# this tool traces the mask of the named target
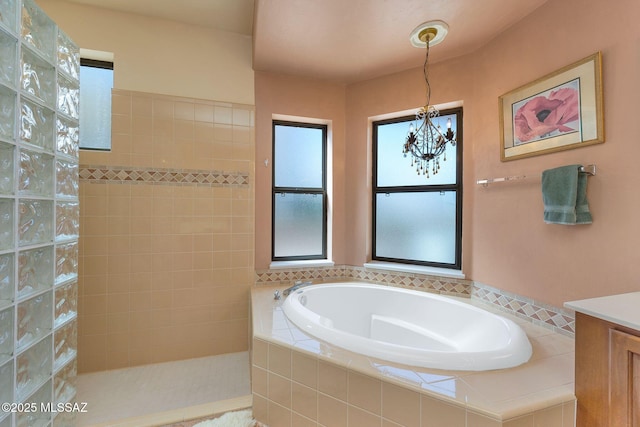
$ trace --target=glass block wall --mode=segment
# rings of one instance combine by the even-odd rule
[[[49,410],[47,405],[73,402],[76,392],[78,238],[79,228],[78,175],[78,141],[79,49],[32,0],[0,0],[0,402],[15,404],[0,411],[0,427],[15,426],[73,425],[73,415]]]

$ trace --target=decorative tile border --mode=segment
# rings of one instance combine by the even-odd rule
[[[299,280],[311,280],[315,282],[334,282],[344,280],[354,280],[377,283],[429,292],[472,298],[484,302],[501,311],[509,313],[538,325],[546,327],[560,333],[573,337],[575,333],[575,320],[572,312],[536,301],[473,281],[456,279],[413,273],[406,273],[344,265],[329,267],[318,267],[279,269],[256,270],[255,281],[255,286],[290,285]]]
[[[354,280],[379,283],[394,286],[438,293],[470,297],[472,289],[472,282],[467,280],[452,279],[442,277],[398,272],[345,265],[340,266],[304,268],[257,270],[255,280],[256,286],[290,284],[299,280],[310,280],[318,282],[333,282],[343,280]]]
[[[473,291],[472,298],[488,303],[502,311],[509,313],[542,326],[548,327],[559,333],[571,336],[575,335],[575,317],[573,313],[567,310],[546,304],[518,295],[475,282]]]
[[[214,186],[249,186],[249,174],[245,172],[229,172],[183,169],[142,168],[110,166],[80,165],[79,174],[81,181],[87,181],[95,183],[107,182],[124,184],[181,185]]]

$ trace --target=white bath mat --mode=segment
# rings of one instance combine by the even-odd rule
[[[229,412],[215,419],[201,422],[192,427],[252,427],[256,426],[256,421],[253,419],[251,410],[242,410],[244,411]]]

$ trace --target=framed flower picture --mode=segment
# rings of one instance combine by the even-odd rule
[[[596,53],[499,97],[501,148],[501,160],[506,161],[604,142],[603,103],[602,89],[601,52]]]

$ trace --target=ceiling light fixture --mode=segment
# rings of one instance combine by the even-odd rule
[[[440,168],[440,156],[444,155],[443,161],[446,161],[446,143],[456,146],[456,136],[451,127],[451,119],[447,119],[447,130],[443,133],[439,124],[434,124],[433,120],[439,116],[439,112],[430,102],[431,89],[428,77],[428,63],[430,46],[434,46],[442,41],[448,32],[448,25],[442,21],[429,21],[418,26],[411,33],[410,40],[413,46],[422,48],[426,51],[423,71],[426,88],[426,104],[416,113],[415,124],[411,123],[404,145],[403,151],[405,158],[409,153],[412,158],[411,167],[416,166],[416,172],[429,178],[430,174],[429,170],[431,166],[431,173],[435,175]]]

